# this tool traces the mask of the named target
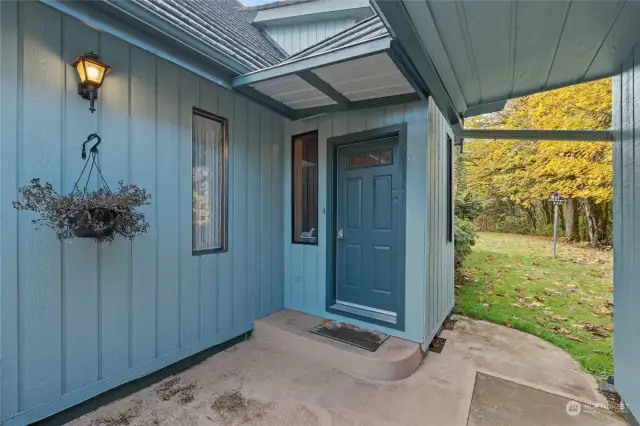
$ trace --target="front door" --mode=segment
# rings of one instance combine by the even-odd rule
[[[398,293],[402,287],[399,282],[399,268],[404,268],[401,245],[403,232],[404,192],[402,160],[397,135],[372,141],[341,146],[337,147],[336,230],[336,286],[335,291],[336,305],[355,309],[367,316],[379,318],[381,314],[385,321],[395,322],[394,318],[398,312]]]

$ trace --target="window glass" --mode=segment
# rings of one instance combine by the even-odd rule
[[[346,160],[348,169],[369,166],[387,165],[392,163],[392,150],[386,150],[384,151],[380,151],[372,152],[361,154],[355,154],[348,156]]]
[[[199,110],[194,109],[193,118],[192,153],[192,250],[198,253],[224,250],[226,241],[226,208],[225,204],[226,200],[227,121],[223,119]]]
[[[317,244],[318,214],[318,136],[316,131],[293,137],[293,174],[292,178],[293,186],[293,243]]]

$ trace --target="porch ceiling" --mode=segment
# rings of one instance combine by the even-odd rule
[[[640,39],[640,30],[636,24],[640,19],[640,2],[620,0],[501,1],[493,0],[465,0],[449,1],[427,0],[374,0],[374,5],[402,49],[420,71],[421,78],[433,93],[434,99],[452,125],[461,117],[498,110],[509,99],[610,76],[619,72],[622,62]]]
[[[378,17],[373,17],[358,25],[291,57],[280,64],[235,78],[232,83],[234,88],[278,110],[289,118],[296,119],[326,113],[404,103],[420,99],[419,93],[426,93],[413,85],[410,70],[402,61],[402,56],[395,52],[392,40]]]

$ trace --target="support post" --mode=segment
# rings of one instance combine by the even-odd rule
[[[554,220],[553,241],[553,259],[557,258],[556,257],[557,239],[557,235],[558,213],[558,204],[554,203]]]
[[[556,259],[557,251],[557,231],[559,212],[559,207],[564,200],[557,191],[550,197],[554,207],[553,230],[553,259]]]

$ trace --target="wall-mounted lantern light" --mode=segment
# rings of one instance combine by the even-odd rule
[[[76,59],[72,65],[77,70],[80,80],[78,87],[78,93],[82,98],[90,100],[90,111],[95,113],[94,102],[98,97],[98,90],[102,84],[105,76],[110,71],[111,67],[99,61],[99,56],[92,52],[88,52]]]

